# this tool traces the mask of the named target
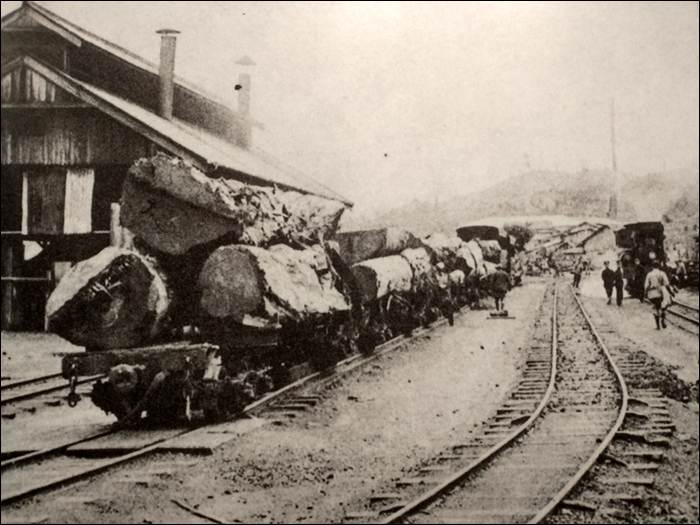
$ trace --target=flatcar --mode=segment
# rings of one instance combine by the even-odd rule
[[[244,298],[260,293],[257,309],[237,320],[229,316],[219,320],[192,315],[187,334],[180,332],[173,340],[150,342],[147,337],[127,348],[92,348],[81,354],[66,356],[62,364],[62,374],[74,384],[79,376],[105,374],[107,378],[93,385],[92,403],[124,422],[147,420],[166,425],[199,418],[216,421],[237,413],[248,403],[315,370],[329,369],[343,358],[359,351],[368,355],[380,343],[421,326],[427,326],[442,315],[450,316],[456,307],[445,283],[449,273],[431,248],[410,236],[396,243],[376,231],[362,237],[364,247],[369,237],[378,237],[383,249],[352,259],[335,242],[327,242],[314,251],[315,260],[307,265],[309,250],[284,247],[285,261],[290,264],[300,255],[296,270],[289,270],[289,265],[272,263],[275,246],[267,250],[236,245],[219,247],[207,261],[235,253],[240,263],[241,253],[261,266],[266,260],[266,278],[259,267],[246,282],[248,287],[232,290]],[[119,251],[112,260],[104,254],[75,266],[69,279],[82,280],[81,291],[65,304],[65,324],[77,331],[101,331],[116,309],[136,295],[152,296],[154,290],[143,285],[150,277],[140,267],[136,255]],[[217,272],[221,280],[212,283],[218,293],[227,286],[237,287],[243,276]],[[209,291],[189,291],[186,300],[197,307]],[[96,267],[100,257],[107,270],[87,272],[86,267]],[[199,276],[200,287],[209,263],[203,263]],[[263,296],[273,287],[279,292],[275,297]],[[68,400],[74,404],[78,398],[73,389]],[[271,310],[280,313],[265,318]],[[333,302],[322,303],[329,296]]]

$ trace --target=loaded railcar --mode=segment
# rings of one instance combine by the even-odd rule
[[[485,225],[475,225],[462,227],[457,229],[457,234],[465,243],[476,239],[483,245],[484,259],[495,264],[499,264],[503,270],[510,274],[511,272],[511,259],[515,252],[515,248],[511,239],[507,232],[501,228]],[[493,243],[497,243],[498,247]]]
[[[184,314],[180,305],[176,315],[165,316],[168,304],[178,304],[179,280],[170,265],[156,264],[150,257],[114,247],[76,266],[49,299],[50,328],[71,341],[90,347],[86,353],[63,358],[63,374],[67,379],[100,374],[107,376],[93,387],[92,400],[98,407],[122,420],[140,420],[144,411],[152,421],[173,423],[196,416],[214,420],[238,413],[246,404],[313,371],[322,371],[358,351],[369,355],[377,345],[437,320],[442,314],[450,318],[456,308],[447,269],[434,250],[407,232],[389,230],[352,233],[355,238],[371,239],[379,247],[365,252],[344,249],[336,239],[311,248],[275,244],[266,249],[237,244],[216,247],[191,277],[179,302],[192,302]],[[169,323],[179,333],[172,341],[164,341],[168,333],[152,338],[159,323]],[[144,309],[160,296],[162,308]],[[180,328],[185,319],[190,321],[186,334]],[[88,339],[101,342],[101,346],[87,344]],[[124,303],[134,303],[125,313]],[[110,326],[120,326],[115,334]],[[160,253],[160,261],[169,260]]]

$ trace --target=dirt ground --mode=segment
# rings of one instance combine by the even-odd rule
[[[2,349],[0,362],[3,382],[8,382],[61,372],[61,357],[68,353],[84,351],[84,348],[73,345],[67,341],[53,334],[42,333],[10,332],[2,331],[0,340]]]
[[[466,439],[502,402],[519,379],[524,347],[529,340],[544,290],[544,281],[533,279],[510,293],[505,304],[516,320],[489,320],[487,311],[468,311],[456,318],[455,327],[443,326],[426,338],[380,358],[322,394],[322,403],[293,419],[275,419],[217,449],[213,456],[199,459],[180,455],[164,455],[142,460],[53,493],[2,509],[2,523],[47,519],[53,523],[209,523],[175,506],[173,498],[232,523],[338,523],[357,500],[390,487],[391,483],[434,454]],[[677,429],[648,505],[629,517],[631,523],[697,523],[698,483],[698,404],[677,402],[671,407]],[[684,386],[697,379],[698,339],[673,328],[659,333],[653,331],[651,313],[637,302],[625,301],[622,308],[608,306],[595,290],[597,283],[592,279],[583,283],[582,294],[587,307],[601,311],[635,345],[659,359],[659,369]],[[590,523],[598,521],[586,513],[568,512],[556,516],[566,523]],[[602,522],[619,523],[617,518],[603,515]]]
[[[469,311],[455,319],[455,327],[443,326],[425,339],[411,343],[403,350],[382,356],[367,368],[350,376],[334,389],[325,393],[323,402],[295,419],[272,422],[218,449],[213,456],[145,482],[114,482],[128,474],[137,477],[148,465],[148,459],[75,486],[2,510],[2,521],[32,516],[50,516],[50,521],[59,523],[178,522],[204,522],[172,504],[173,497],[230,521],[250,523],[312,523],[341,522],[346,505],[385,487],[406,470],[450,445],[460,443],[500,405],[518,379],[523,353],[519,350],[527,343],[544,290],[544,283],[538,282],[512,290],[505,303],[515,320],[490,320],[487,311]],[[182,461],[184,457],[172,456],[162,459],[167,463]]]

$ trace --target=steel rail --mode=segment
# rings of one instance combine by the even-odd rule
[[[700,326],[700,321],[697,319],[688,316],[671,308],[672,307],[677,305],[697,313],[698,312],[698,308],[676,300],[672,298],[671,306],[666,309],[666,313],[667,312],[679,318],[683,319],[696,326]],[[696,333],[688,328],[682,324],[673,323],[675,327],[676,326],[692,334]],[[651,305],[652,303],[648,299],[644,299],[644,302]]]
[[[670,307],[665,310],[669,313],[685,320],[691,323],[696,325],[700,325],[700,321],[697,319],[688,316],[675,310],[674,310]]]
[[[13,396],[0,400],[0,407],[11,403],[33,398],[70,388],[70,383],[66,383],[61,385],[47,388]],[[75,383],[76,386],[92,382],[106,377],[105,373],[99,375],[91,376],[84,379],[80,380]]]
[[[588,313],[574,291],[572,286],[568,285],[573,296],[585,318],[590,329],[606,357],[616,376],[621,390],[622,397],[622,401],[618,417],[614,425],[603,440],[590,457],[552,500],[533,518],[528,523],[536,524],[541,522],[566,496],[578,483],[584,475],[588,472],[608,446],[624,422],[627,410],[629,396],[626,384],[623,377],[612,356],[593,323]]]
[[[186,429],[172,437],[159,439],[142,448],[110,460],[104,460],[95,465],[80,471],[49,482],[40,482],[33,485],[28,488],[9,495],[0,499],[0,504],[8,504],[69,483],[81,480],[102,472],[112,467],[146,455],[157,450],[164,443],[175,439],[189,433],[194,432],[194,429]]]
[[[106,436],[117,432],[119,429],[112,427],[109,428],[79,439],[66,442],[43,449],[35,451],[0,462],[0,469],[4,469],[15,466],[45,457],[59,453],[72,446],[80,444]]]
[[[451,476],[443,482],[425,493],[387,517],[378,523],[385,524],[394,523],[405,516],[418,510],[427,505],[437,497],[461,482],[468,476],[497,456],[500,452],[508,447],[534,424],[548,403],[554,390],[556,379],[557,355],[558,351],[557,338],[557,289],[555,285],[553,303],[553,310],[551,319],[552,325],[551,362],[549,383],[541,401],[527,421],[498,443],[489,449],[467,466]]]
[[[38,383],[61,377],[62,375],[60,372],[55,374],[51,374],[34,378],[16,381],[3,385],[0,388],[2,391],[20,387],[34,383]]]
[[[25,489],[0,498],[0,504],[9,504],[37,494],[87,478],[105,471],[110,468],[157,451],[166,443],[198,430],[199,428],[184,430],[170,437],[157,440],[144,447],[113,459],[100,461],[98,465],[87,467],[83,470],[49,482],[40,482]],[[340,366],[349,365],[349,369],[343,370],[339,373],[346,373],[392,350],[400,347],[404,342],[423,335],[430,332],[446,323],[445,319],[440,319],[427,328],[417,331],[411,338],[401,335],[382,344],[375,349],[375,354],[355,363],[361,356],[357,354],[335,364]],[[28,454],[2,462],[2,468],[18,465],[57,454],[72,446],[90,441],[118,432],[121,428],[116,426],[111,429],[99,432],[90,436]],[[250,404],[242,410],[245,414],[250,414],[270,403],[282,396],[300,388],[320,376],[321,372],[315,372],[281,389]],[[233,417],[228,422],[237,418]]]
[[[673,304],[677,304],[683,307],[693,311],[698,312],[699,308],[681,301],[674,299],[673,298],[672,302]]]

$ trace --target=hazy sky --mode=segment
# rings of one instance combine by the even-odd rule
[[[155,30],[166,27],[179,29],[176,72],[237,105],[234,88],[241,68],[234,63],[246,54],[258,64],[252,68],[252,113],[267,128],[254,131],[256,144],[354,201],[358,212],[376,212],[415,200],[445,200],[531,169],[557,169],[575,172],[585,166],[592,169],[611,166],[610,101],[615,98],[618,168],[635,175],[697,163],[699,146],[699,49],[698,2],[364,2],[44,2],[40,3],[105,38],[157,62],[159,43]],[[2,2],[2,15],[18,7],[21,2]]]

